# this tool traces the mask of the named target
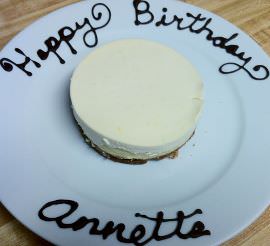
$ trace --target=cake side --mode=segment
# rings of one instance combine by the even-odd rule
[[[108,153],[100,148],[91,141],[84,132],[83,130],[75,119],[75,123],[78,129],[86,144],[95,151],[99,154],[103,156],[104,158],[117,162],[125,164],[134,165],[141,165],[145,164],[149,161],[158,161],[166,158],[173,159],[177,158],[179,154],[179,150],[194,136],[195,132],[195,130],[189,139],[184,144],[173,151],[172,151],[169,153],[162,155],[158,157],[145,159],[135,159],[137,158],[130,159],[126,159],[120,156],[115,156]]]
[[[193,134],[195,130],[195,126],[188,131],[180,137],[175,141],[163,145],[151,146],[140,146],[132,145],[115,140],[103,135],[88,127],[82,119],[78,116],[73,109],[73,115],[82,132],[83,132],[83,136],[86,136],[88,141],[89,141],[95,146],[103,152],[111,156],[117,157],[118,159],[143,160],[158,159],[162,156],[166,156],[178,149],[186,143],[190,138]]]

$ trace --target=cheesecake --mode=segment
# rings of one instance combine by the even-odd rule
[[[70,95],[73,114],[86,142],[105,157],[125,163],[144,163],[150,160],[171,156],[191,138],[196,128],[203,107],[203,83],[197,70],[185,57],[173,49],[156,42],[138,39],[128,39],[115,41],[97,48],[86,57],[77,67],[72,76],[70,86]]]

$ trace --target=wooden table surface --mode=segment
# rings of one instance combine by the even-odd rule
[[[259,43],[269,55],[270,53],[270,0],[186,0],[186,2],[196,5],[209,10],[219,15],[233,23],[245,31]],[[36,19],[52,11],[61,7],[79,1],[77,0],[0,0],[0,49],[18,32],[24,28]],[[32,233],[21,224],[0,204],[0,245],[7,246],[21,245],[19,246],[51,245]],[[223,245],[228,246],[252,246],[256,245],[263,246],[270,246],[270,207],[259,219],[243,232],[228,242]]]

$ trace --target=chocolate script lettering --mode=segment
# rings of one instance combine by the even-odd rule
[[[8,72],[14,71],[13,70],[14,66],[16,67],[25,73],[29,76],[32,76],[32,74],[30,71],[26,70],[26,66],[30,63],[32,62],[37,68],[40,68],[41,66],[41,64],[33,60],[28,56],[20,49],[19,48],[15,48],[15,51],[19,54],[24,57],[24,58],[23,62],[19,63],[17,63],[7,58],[4,58],[0,59],[0,64],[3,69]]]
[[[100,226],[100,222],[98,218],[88,218],[84,216],[80,217],[71,223],[64,222],[64,220],[75,213],[79,207],[78,202],[70,200],[56,200],[47,203],[39,210],[38,215],[41,220],[48,222],[55,222],[60,229],[70,229],[75,232],[89,226],[89,234],[94,235],[101,236],[103,240],[105,240],[114,234],[119,242],[127,244],[132,244],[136,246],[143,246],[152,241],[161,241],[169,239],[175,236],[182,239],[198,238],[204,236],[209,236],[211,232],[205,229],[205,225],[200,221],[195,222],[192,226],[189,232],[185,233],[182,232],[182,227],[185,221],[197,215],[202,215],[202,210],[198,209],[186,216],[182,211],[178,211],[176,218],[166,219],[163,212],[161,211],[157,213],[156,217],[151,217],[139,213],[135,214],[135,217],[154,222],[154,228],[151,232],[151,236],[147,236],[147,228],[142,224],[136,225],[128,237],[123,235],[127,227],[122,223],[116,224],[112,221],[108,221],[103,227]],[[164,223],[175,223],[175,229],[171,233],[164,235],[160,235],[160,229]],[[68,210],[57,216],[48,216],[48,210],[52,211],[54,207],[56,210],[63,205],[68,206]]]
[[[234,62],[229,62],[224,64],[219,67],[219,72],[223,74],[229,74],[237,72],[242,70],[246,72],[252,79],[257,80],[266,80],[269,76],[269,70],[266,66],[262,65],[256,65],[248,69],[248,64],[254,59],[250,56],[246,55],[246,52],[239,51],[240,48],[239,45],[231,44],[231,42],[237,38],[239,34],[235,33],[228,37],[216,36],[210,26],[213,19],[202,16],[202,14],[193,15],[192,13],[186,13],[185,16],[180,17],[176,15],[170,16],[167,13],[168,9],[165,7],[161,10],[162,14],[161,18],[156,18],[154,14],[151,10],[151,7],[149,2],[145,0],[137,1],[139,0],[134,0],[133,4],[135,12],[135,20],[134,24],[138,26],[144,25],[148,25],[152,23],[157,27],[168,27],[166,26],[176,25],[176,29],[179,31],[187,30],[192,33],[197,34],[204,34],[207,41],[211,42],[213,46],[225,50],[225,52],[239,59],[240,63]]]
[[[208,18],[200,14],[195,15],[191,13],[186,13],[182,16],[168,14],[168,7],[163,7],[160,11],[161,16],[157,17],[157,14],[152,11],[150,3],[146,0],[133,0],[133,7],[135,11],[135,19],[134,24],[137,26],[142,26],[154,24],[154,27],[159,28],[163,28],[174,25],[177,31],[188,31],[191,33],[198,35],[204,35],[206,40],[211,43],[212,46],[223,50],[228,54],[237,59],[236,61],[229,62],[222,64],[219,68],[219,72],[223,74],[230,74],[243,71],[251,78],[255,80],[266,80],[270,76],[269,67],[262,65],[251,65],[254,58],[246,54],[246,52],[241,51],[240,46],[231,42],[235,41],[240,34],[236,33],[229,36],[222,36],[216,35],[211,27],[212,18]],[[67,46],[72,54],[76,55],[77,51],[72,44],[73,39],[79,30],[86,29],[82,39],[86,47],[93,48],[97,45],[99,41],[97,31],[105,27],[110,23],[111,17],[111,11],[108,6],[103,3],[96,3],[91,9],[91,17],[96,22],[103,22],[96,26],[93,23],[89,18],[85,18],[81,23],[77,22],[75,23],[74,27],[66,26],[58,30],[57,36],[51,36],[44,41],[45,48],[38,49],[36,53],[38,58],[42,61],[47,60],[50,55],[54,55],[62,65],[66,62],[58,49],[64,44]],[[25,58],[22,62],[16,62],[8,58],[4,58],[0,59],[0,66],[7,72],[11,72],[15,66],[28,76],[32,76],[32,73],[27,66],[32,63],[35,67],[39,68],[41,67],[41,63],[29,57],[20,48],[15,48],[15,51]]]
[[[55,55],[61,64],[65,64],[65,61],[59,53],[58,50],[64,42],[67,45],[73,55],[78,53],[71,43],[72,40],[75,36],[78,31],[84,28],[87,28],[83,36],[83,41],[85,45],[90,48],[95,47],[98,43],[98,38],[97,31],[107,26],[111,19],[111,12],[109,8],[105,4],[101,3],[97,3],[92,7],[91,12],[91,16],[95,21],[99,22],[103,22],[100,26],[95,26],[90,22],[89,18],[84,18],[82,25],[77,22],[75,23],[75,27],[66,26],[58,30],[58,37],[50,37],[44,41],[46,49],[39,49],[37,52],[37,56],[43,61],[47,59],[51,54]],[[15,51],[24,57],[24,61],[22,63],[18,63],[11,60],[12,59],[4,58],[0,59],[0,65],[5,71],[10,72],[13,70],[14,66],[18,68],[22,71],[28,76],[32,76],[32,72],[28,71],[27,65],[32,62],[37,68],[41,68],[41,64],[31,59],[30,57],[26,56],[22,50],[16,47]]]

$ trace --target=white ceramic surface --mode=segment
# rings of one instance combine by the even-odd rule
[[[67,63],[61,65],[58,58],[52,52],[44,62],[37,55],[37,49],[47,50],[43,42],[51,36],[59,38],[57,33],[60,28],[67,26],[74,28],[77,21],[80,25],[87,16],[94,27],[101,26],[108,18],[108,11],[104,6],[98,5],[94,8],[94,19],[91,10],[99,1],[84,1],[69,6],[52,13],[36,22],[15,37],[0,53],[0,59],[8,58],[17,63],[24,61],[24,56],[15,52],[13,48],[20,48],[25,54],[41,64],[37,69],[31,61],[26,68],[34,74],[30,77],[14,65],[12,72],[6,72],[0,65],[0,111],[2,116],[0,122],[0,200],[18,219],[32,230],[46,239],[59,245],[122,245],[113,234],[104,241],[101,236],[89,235],[90,224],[81,230],[61,229],[53,222],[45,222],[38,217],[38,212],[45,203],[59,199],[69,199],[79,203],[79,209],[65,221],[74,222],[78,217],[98,218],[103,226],[110,220],[126,224],[125,236],[138,224],[143,224],[149,236],[152,232],[155,222],[134,216],[137,212],[154,217],[158,211],[163,211],[165,218],[175,218],[178,210],[190,215],[195,209],[201,209],[204,213],[186,220],[181,230],[186,233],[197,220],[202,221],[206,229],[211,231],[211,235],[183,240],[175,236],[160,242],[153,240],[146,245],[217,245],[238,233],[256,219],[269,204],[270,198],[269,180],[270,112],[269,103],[270,79],[255,80],[243,69],[231,74],[223,74],[219,72],[219,67],[227,62],[244,63],[206,39],[207,31],[196,34],[186,30],[177,31],[176,24],[165,27],[157,27],[153,23],[135,26],[135,13],[132,1],[120,0],[116,1],[102,0],[111,10],[111,19],[108,25],[96,31],[99,45],[126,38],[140,38],[157,41],[175,49],[188,58],[200,72],[204,81],[205,107],[195,135],[181,150],[179,157],[173,160],[168,159],[139,166],[132,166],[115,163],[105,159],[97,154],[84,143],[74,122],[70,107],[69,92],[69,83],[72,72],[76,66],[93,48],[88,48],[83,41],[83,35],[88,30],[89,26],[77,32],[70,42],[78,54],[72,54],[67,44],[62,43],[57,52]],[[174,14],[188,21],[187,12],[213,19],[209,25],[216,35],[228,37],[234,33],[240,34],[230,43],[240,45],[238,53],[245,52],[245,57],[253,57],[246,67],[257,76],[264,76],[264,70],[252,71],[252,67],[259,64],[269,67],[270,59],[256,43],[239,29],[217,16],[199,8],[174,0],[149,0],[150,10],[158,21],[162,15],[162,7],[167,7],[168,21]],[[175,222],[163,223],[160,233],[164,235],[174,230]],[[50,215],[54,213],[62,214],[67,210],[67,206],[57,206],[45,211]],[[87,35],[85,41],[89,44],[95,39],[92,32]],[[148,14],[138,16],[142,23],[152,16]],[[103,11],[102,18],[98,20],[97,10]],[[144,10],[145,4],[141,3],[140,10]]]

